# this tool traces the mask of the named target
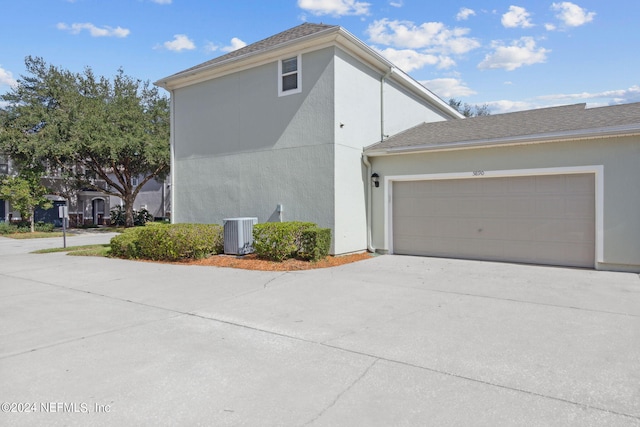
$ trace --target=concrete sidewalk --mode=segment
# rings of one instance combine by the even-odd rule
[[[0,401],[16,404],[0,415],[1,425],[324,425],[563,426],[640,425],[640,278],[635,274],[414,257],[382,256],[337,268],[284,273],[173,265],[52,254],[36,255],[0,240]]]

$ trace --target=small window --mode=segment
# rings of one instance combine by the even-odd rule
[[[299,55],[294,57],[284,59],[279,61],[279,83],[278,81],[279,96],[287,95],[301,92],[301,74],[300,69],[301,57]]]
[[[133,177],[132,176],[131,181],[132,186],[138,186],[138,179],[137,177]]]

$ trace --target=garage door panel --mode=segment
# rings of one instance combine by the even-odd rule
[[[534,212],[536,217],[541,218],[549,218],[560,219],[564,218],[565,214],[565,201],[563,197],[559,196],[550,196],[536,200]]]
[[[566,189],[568,193],[575,194],[582,194],[589,195],[595,193],[595,180],[588,175],[566,175]]]
[[[493,178],[486,178],[488,179],[475,180],[471,180],[478,182],[480,187],[477,193],[489,196],[490,195],[494,194],[498,195],[503,194],[509,191],[509,183]]]
[[[401,182],[393,183],[393,245],[395,253],[548,264],[592,267],[594,263],[595,245],[595,180],[593,174],[555,175],[449,180],[417,181],[409,183]]]
[[[401,201],[400,201],[394,209],[394,214],[403,217],[410,217],[417,216],[421,211],[417,205],[420,203],[425,203],[420,199],[409,198],[405,198]]]
[[[594,202],[593,197],[588,195],[578,196],[570,197],[566,199],[565,207],[566,211],[565,212],[567,217],[575,218],[588,219],[595,220],[595,215]]]
[[[535,216],[535,200],[531,199],[527,197],[518,196],[510,197],[506,210],[505,217],[510,218],[522,218],[531,217]]]
[[[500,183],[500,187],[505,186],[506,190],[505,192],[518,194],[523,193],[529,194],[535,191],[536,185],[535,177],[524,176],[522,177],[514,177],[507,179],[502,179],[498,178],[491,180],[495,182],[487,182],[487,185],[496,185],[493,183]]]
[[[535,177],[536,188],[536,192],[540,193],[555,194],[566,194],[566,176],[562,175],[549,175],[547,176],[541,176]]]
[[[484,199],[480,198],[480,203],[477,204],[474,210],[474,215],[490,218],[493,217],[493,218],[497,217],[504,218],[509,216],[512,202],[504,197],[494,197],[490,196]]]

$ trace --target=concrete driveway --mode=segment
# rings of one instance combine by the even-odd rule
[[[537,426],[640,426],[640,278],[636,274],[413,257],[383,256],[337,268],[299,272],[257,272],[209,267],[183,266],[48,254],[30,254],[21,246],[57,246],[54,241],[15,241],[0,237],[0,377],[1,425],[237,425],[260,426]],[[74,237],[70,245],[110,238],[106,236]]]

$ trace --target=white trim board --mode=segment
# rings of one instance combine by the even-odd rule
[[[398,181],[416,181],[462,179],[476,179],[505,177],[576,174],[593,173],[595,181],[595,259],[596,263],[603,263],[604,239],[604,165],[590,165],[586,166],[559,167],[527,169],[501,170],[481,170],[475,171],[429,174],[400,175],[384,176],[384,183],[384,238],[384,247],[393,255],[393,208],[392,204],[393,188],[392,183]]]

